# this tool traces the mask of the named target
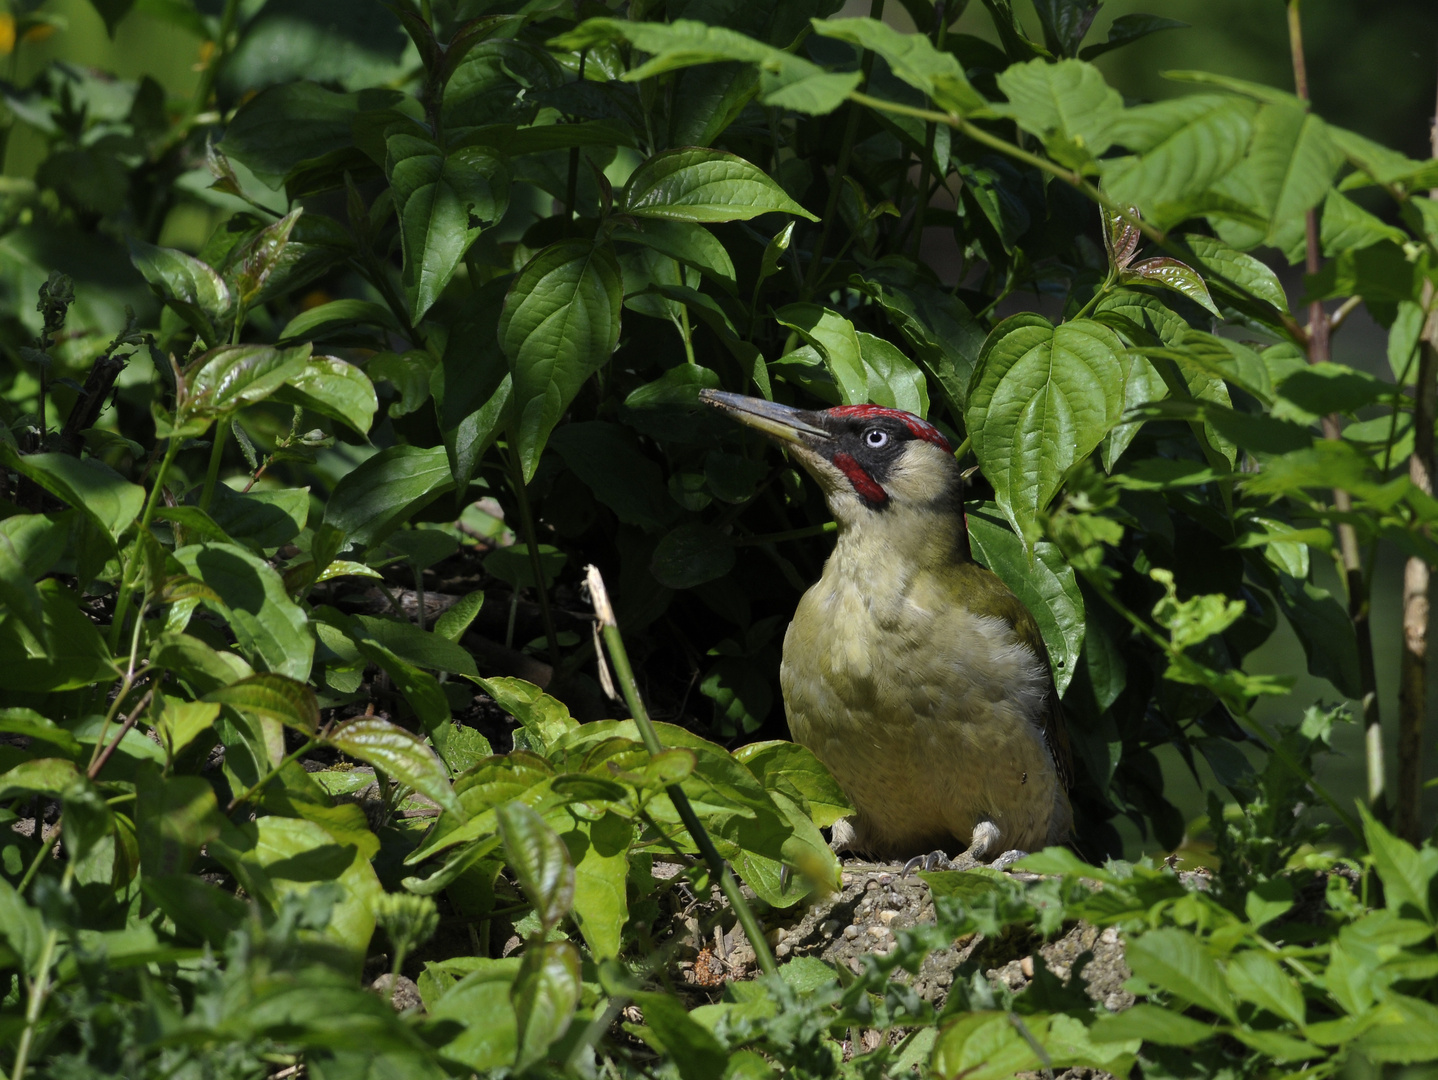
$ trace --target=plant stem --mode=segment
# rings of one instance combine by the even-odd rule
[[[735,913],[755,952],[758,965],[765,974],[774,975],[779,969],[756,917],[745,899],[733,874],[718,852],[680,785],[672,784],[665,789],[679,816]],[[600,624],[614,673],[647,750],[653,755],[659,754],[663,749],[645,708],[599,570],[592,565],[587,568],[587,579],[593,605]]]
[[[23,896],[44,861],[49,858],[61,838],[61,830],[63,819],[63,814],[57,821],[54,829],[49,838],[44,840],[40,848],[21,880],[16,886],[16,894]],[[36,826],[43,834],[43,830],[37,816]]]
[[[1341,560],[1347,587],[1348,609],[1357,642],[1367,770],[1367,801],[1377,817],[1385,817],[1386,781],[1382,731],[1371,634],[1369,584],[1364,573],[1356,530],[1350,523],[1340,522],[1337,527]],[[1306,102],[1310,99],[1302,38],[1299,0],[1288,0],[1288,25],[1296,94]],[[1308,360],[1311,365],[1330,361],[1330,319],[1321,301],[1314,300],[1310,306],[1308,337]],[[1321,268],[1321,245],[1317,212],[1311,208],[1305,213],[1306,243],[1306,272],[1315,276]],[[1321,426],[1325,439],[1341,440],[1341,425],[1336,413],[1322,417]],[[1334,508],[1344,516],[1352,511],[1352,500],[1348,491],[1333,489]]]
[[[46,932],[38,960],[35,978],[30,982],[25,1018],[25,1025],[20,1038],[12,1074],[12,1080],[23,1080],[27,1069],[29,1054],[36,1028],[50,992],[50,971],[53,964],[58,940],[58,929],[53,927]],[[62,890],[68,895],[74,872],[74,862],[67,864],[62,880]]]
[[[182,130],[187,132],[208,103],[221,67],[228,53],[230,39],[233,35],[239,12],[239,0],[226,0],[221,16],[219,31],[214,44],[215,48],[201,73],[194,98]]]
[[[936,121],[930,121],[926,124],[924,154],[921,164],[919,185],[917,193],[918,198],[913,227],[912,256],[916,261],[919,257],[928,206],[931,195],[930,179],[934,156],[934,147],[938,125]],[[943,51],[947,20],[944,0],[936,0],[934,7],[935,31],[935,45],[938,50]],[[942,172],[939,177],[940,182],[946,178]]]
[[[230,434],[231,418],[225,417],[217,422],[205,479],[198,507],[204,511],[208,511],[218,479],[224,448]]]
[[[823,215],[820,235],[813,252],[800,297],[803,302],[810,299],[819,282],[823,259],[837,215],[837,209],[844,176],[846,175],[861,116],[860,109],[851,108],[845,126]],[[874,52],[865,49],[861,62],[862,85],[866,87],[875,61]],[[886,0],[871,0],[870,18],[881,19]]]
[[[180,439],[171,438],[150,491],[130,554],[126,559],[119,580],[115,612],[113,616],[108,644],[112,653],[117,648],[131,600],[131,590],[130,575],[138,556],[141,537],[149,529],[168,470],[180,450]]]
[[[318,739],[309,739],[296,750],[282,759],[275,767],[242,792],[233,797],[224,810],[227,815],[231,813],[241,804],[247,801],[279,775],[285,766],[297,760],[317,745]]]
[[[1422,840],[1423,732],[1427,700],[1426,656],[1430,603],[1431,569],[1425,559],[1410,555],[1405,564],[1403,591],[1403,645],[1400,664],[1398,765],[1398,795],[1395,830],[1399,836],[1416,845]],[[1434,426],[1438,411],[1438,319],[1433,282],[1424,281],[1423,300],[1427,316],[1420,344],[1420,357],[1415,393],[1414,427],[1415,443],[1409,462],[1410,481],[1426,495],[1432,496],[1435,467]],[[1433,158],[1438,158],[1438,118],[1429,130]],[[1438,188],[1428,194],[1438,199]]]
[[[552,664],[557,668],[561,662],[558,641],[544,578],[535,525],[517,453],[510,449],[506,455],[510,468],[510,481],[520,508],[523,533],[530,557],[532,571],[546,634]]]

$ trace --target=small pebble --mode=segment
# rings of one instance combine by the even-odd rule
[[[891,874],[885,872],[879,874],[877,880],[881,886],[886,886],[890,885],[893,879]]]
[[[791,948],[789,944],[782,942],[775,947],[775,956],[780,959],[787,957],[791,953]]]
[[[885,937],[889,934],[888,928],[884,926],[872,926],[868,928],[868,935],[881,939]]]
[[[1033,958],[1031,955],[1022,958],[1019,962],[1019,966],[1021,971],[1026,978],[1033,979],[1035,970]]]
[[[860,932],[858,927],[855,925],[849,925],[843,929],[843,936],[848,940],[853,940],[857,938]]]
[[[871,878],[866,882],[865,889],[871,891],[880,889],[880,884],[878,880],[874,878]]]
[[[898,912],[893,910],[886,910],[879,912],[878,917],[880,921],[886,925],[890,925],[897,916]]]

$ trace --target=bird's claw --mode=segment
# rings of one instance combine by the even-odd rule
[[[1016,862],[1026,857],[1030,853],[1017,849],[1013,849],[1004,852],[994,859],[991,865],[994,870],[1006,871]]]
[[[925,855],[915,856],[906,862],[901,873],[901,877],[908,877],[917,869],[921,867],[926,872],[954,869],[954,864],[943,850],[936,850]]]

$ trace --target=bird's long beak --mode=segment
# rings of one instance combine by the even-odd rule
[[[812,414],[792,407],[752,397],[717,390],[701,389],[698,396],[700,400],[729,414],[733,419],[786,443],[805,445],[807,439],[828,439],[832,437],[830,432],[812,422]]]

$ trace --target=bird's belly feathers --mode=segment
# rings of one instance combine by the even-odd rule
[[[987,816],[999,826],[1004,847],[1034,850],[1049,842],[1057,799],[1068,805],[1037,720],[1051,682],[1045,663],[1000,619],[982,616],[913,587],[894,590],[872,580],[861,582],[832,561],[820,582],[805,594],[786,635],[781,680],[792,736],[822,760],[856,806],[857,847],[876,855],[902,857],[969,841],[974,825]],[[881,606],[873,598],[893,598]]]

